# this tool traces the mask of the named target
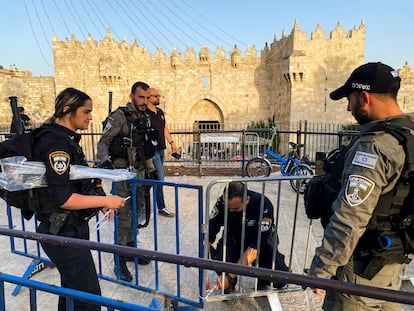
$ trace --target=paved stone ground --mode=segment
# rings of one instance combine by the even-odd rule
[[[297,211],[295,207],[296,194],[284,183],[280,189],[276,183],[267,183],[265,190],[266,195],[270,197],[276,206],[279,190],[281,194],[279,215],[278,232],[280,241],[279,250],[287,256],[287,261],[294,273],[302,273],[304,267],[308,266],[314,249],[320,241],[322,230],[318,224],[314,224],[309,231],[309,223],[304,214],[301,197]],[[193,191],[179,190],[180,253],[187,256],[197,257],[198,236],[197,231],[197,197]],[[321,310],[322,298],[309,290],[303,291],[295,285],[289,285],[288,291],[278,292],[278,296],[283,310],[315,311]],[[205,302],[204,310],[215,311],[237,310],[241,311],[262,310],[271,310],[265,297],[252,298],[245,295],[233,300],[221,301],[218,296],[213,296]],[[102,295],[146,306],[151,302],[153,296],[133,288],[122,286],[116,283],[101,280]],[[0,272],[21,276],[30,263],[32,259],[10,253],[9,237],[0,236]],[[176,228],[173,218],[157,217],[157,223],[159,251],[174,253],[176,244],[174,236]],[[197,269],[180,267],[181,284],[180,288],[182,295],[197,300],[198,294],[198,282]],[[14,286],[10,284],[5,284],[5,297],[7,310],[20,311],[29,310],[28,290],[23,288],[17,296],[11,296]],[[160,290],[171,292],[176,292],[176,266],[165,263],[159,263],[160,272],[159,277]],[[167,176],[166,181],[174,183],[198,185],[204,186],[203,200],[208,185],[226,177],[205,176],[201,177],[179,175],[181,176]],[[153,262],[147,266],[139,266],[138,271],[140,286],[155,286],[154,273],[155,263]],[[57,297],[40,292],[37,294],[38,310],[56,310]],[[139,247],[152,250],[154,243],[153,227],[151,222],[148,228],[141,230],[139,237]],[[47,268],[31,278],[52,284],[59,285],[59,276],[55,268]],[[103,254],[103,263],[102,267],[104,275],[113,276],[113,254]],[[107,224],[102,231],[102,242],[113,243],[113,224]],[[216,198],[222,191],[224,185],[217,183],[210,188],[210,206],[214,203]],[[165,187],[164,191],[168,208],[174,209],[174,189],[170,187]],[[251,291],[254,286],[253,279],[245,277],[238,282],[243,286],[243,291]],[[0,226],[7,226],[4,204],[0,204]],[[261,191],[262,184],[249,184],[250,189]],[[306,257],[308,231],[311,232],[308,259]],[[215,276],[214,272],[207,272],[213,283]],[[134,265],[129,263],[130,269],[134,270]],[[292,256],[288,255],[293,248]],[[91,235],[92,241],[96,236]],[[91,220],[91,226],[95,225]]]

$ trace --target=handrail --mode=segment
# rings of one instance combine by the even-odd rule
[[[0,235],[13,236],[27,239],[38,240],[52,244],[86,248],[131,256],[144,256],[151,259],[170,263],[182,265],[186,267],[195,267],[214,270],[218,270],[252,277],[256,277],[270,281],[281,281],[300,285],[304,287],[320,288],[349,294],[414,305],[414,297],[411,293],[386,289],[329,279],[325,279],[304,275],[256,267],[252,267],[218,261],[152,251],[148,250],[131,248],[123,246],[65,237],[44,234],[4,228],[0,228]]]

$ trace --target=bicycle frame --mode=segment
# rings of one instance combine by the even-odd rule
[[[272,135],[269,142],[268,147],[265,151],[263,155],[264,156],[259,156],[257,157],[261,158],[267,162],[271,168],[271,161],[267,158],[271,158],[276,159],[280,166],[280,171],[282,176],[288,176],[292,175],[290,172],[293,165],[295,167],[295,171],[299,171],[300,160],[292,155],[291,153],[288,153],[287,158],[285,158],[272,150],[271,151],[272,145],[272,144],[277,134],[277,129],[276,127],[272,127]]]
[[[269,157],[276,159],[279,162],[281,175],[286,176],[291,176],[292,174],[290,173],[292,165],[293,166],[294,166],[296,171],[299,171],[300,160],[294,157],[290,154],[288,154],[287,158],[285,158],[271,150],[272,149],[266,149],[264,155],[262,156],[263,160],[267,161],[271,167],[271,161],[270,163]]]
[[[272,150],[272,144],[277,132],[276,128],[272,128],[272,135],[268,147],[262,156],[258,156],[249,160],[246,165],[245,171],[249,177],[270,176],[272,169],[271,159],[275,159],[280,167],[279,171],[282,176],[288,176],[313,175],[313,169],[307,164],[302,162],[299,158],[298,147],[303,146],[289,141],[289,145],[291,149],[285,157],[280,155]],[[289,183],[294,191],[299,191],[299,193],[304,193],[306,182],[299,182],[292,179]]]

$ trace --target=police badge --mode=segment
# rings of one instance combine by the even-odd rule
[[[63,151],[56,151],[49,154],[49,158],[50,164],[52,168],[56,173],[60,175],[64,174],[67,170],[69,166],[70,162],[70,158],[69,154]]]

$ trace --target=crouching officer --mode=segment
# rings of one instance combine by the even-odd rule
[[[46,169],[45,175],[48,186],[37,190],[40,208],[37,212],[37,217],[40,222],[37,231],[42,233],[89,240],[88,220],[100,210],[104,212],[116,210],[125,205],[125,200],[118,196],[104,196],[103,192],[95,187],[95,182],[91,180],[75,181],[70,181],[70,164],[87,165],[83,152],[78,143],[81,137],[76,131],[87,129],[91,119],[92,101],[88,95],[77,89],[69,88],[61,92],[56,98],[54,115],[41,126],[43,133],[37,140],[34,146],[34,160],[44,162]],[[92,255],[89,249],[71,247],[51,244],[41,241],[42,248],[57,268],[61,277],[61,286],[99,295],[101,292]],[[74,304],[75,310],[101,310],[100,306],[75,300]],[[59,297],[58,311],[66,310],[66,298]],[[111,212],[109,217],[113,218],[115,213]]]
[[[127,168],[131,171],[135,172],[137,178],[144,179],[146,174],[155,171],[151,159],[155,151],[155,146],[151,149],[151,143],[157,144],[156,138],[151,141],[147,135],[151,129],[149,116],[145,112],[147,106],[148,92],[149,86],[143,82],[136,82],[132,87],[130,95],[130,102],[124,107],[120,107],[114,111],[108,116],[101,138],[98,143],[97,150],[97,157],[101,167],[110,168]],[[132,200],[128,200],[125,206],[117,212],[118,227],[117,236],[117,241],[118,245],[134,246],[134,232],[138,233],[138,229],[133,229],[132,204]],[[149,218],[150,205],[145,203],[145,190],[143,186],[139,184],[136,187],[136,214],[137,223],[143,213]],[[120,271],[120,279],[128,282],[132,281],[132,276],[126,264],[127,258],[122,256],[119,257]],[[127,197],[131,195],[131,187],[129,182],[118,182],[116,185],[116,193],[123,197]],[[138,264],[149,264],[151,261],[143,257],[138,257]]]
[[[233,181],[228,184],[228,188],[218,199],[210,213],[209,226],[209,247],[211,258],[215,260],[225,260],[229,262],[250,266],[258,260],[258,266],[271,269],[273,265],[272,259],[275,251],[276,253],[275,269],[284,271],[288,271],[285,261],[284,255],[279,252],[277,248],[278,241],[274,236],[275,234],[273,226],[274,221],[273,212],[274,210],[271,201],[265,196],[263,202],[263,210],[261,215],[262,194],[247,189],[247,186],[243,182]],[[237,282],[237,275],[226,272],[224,280],[222,274],[217,272],[219,275],[214,284],[214,289],[219,290],[223,289],[225,294],[230,293],[234,290]],[[258,290],[269,290],[273,288],[281,288],[285,286],[285,282],[274,282],[272,287],[268,280],[258,279]],[[226,248],[224,248],[224,238],[222,235],[215,248],[213,245],[222,226],[227,227],[227,235]],[[227,201],[228,215],[227,224],[225,221],[226,206],[225,201],[227,195]],[[243,212],[245,211],[245,221],[243,221]],[[260,246],[258,241],[259,233],[260,235]],[[242,232],[244,232],[244,238]]]

